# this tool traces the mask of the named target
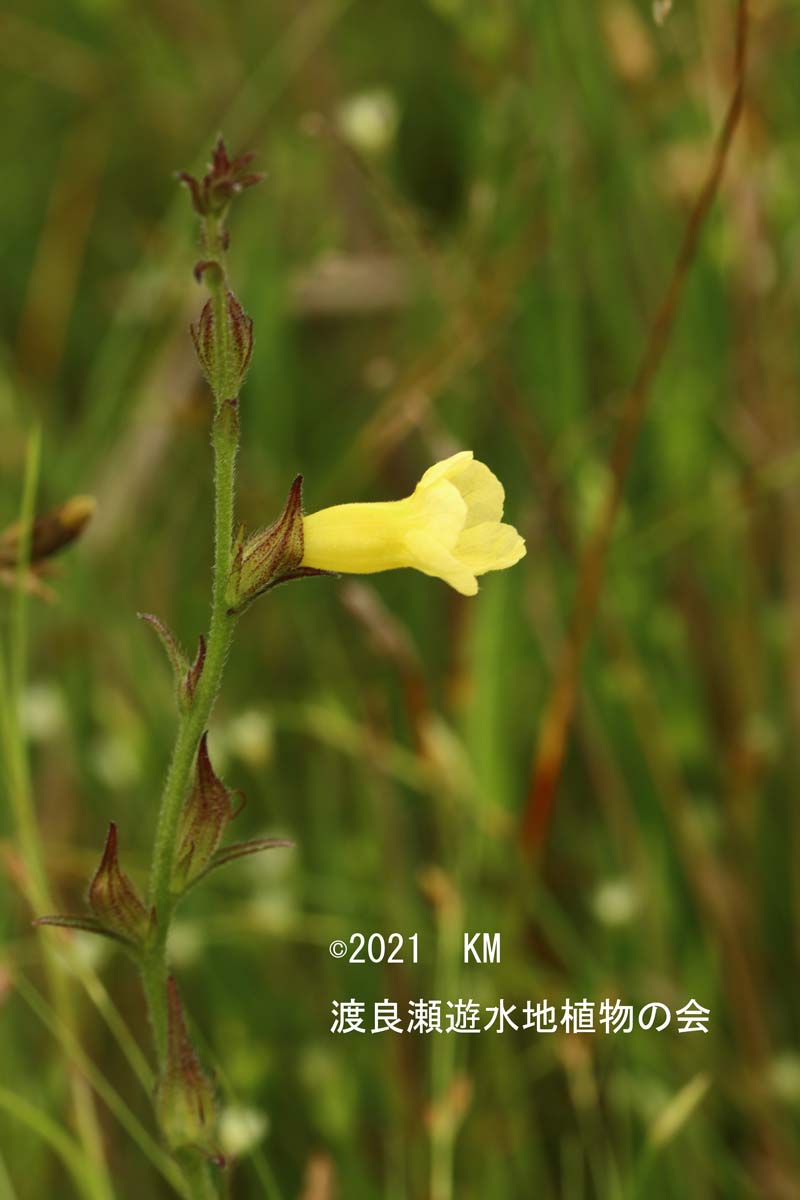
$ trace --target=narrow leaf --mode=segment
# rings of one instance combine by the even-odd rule
[[[261,838],[233,844],[224,847],[217,851],[207,869],[205,873],[243,857],[267,850],[279,848],[291,848],[295,845],[291,840],[275,838]]]
[[[186,657],[177,640],[164,622],[154,615],[147,613],[138,613],[137,616],[151,626],[159,638],[173,668],[175,675],[176,686],[180,687],[189,667]]]
[[[129,947],[135,947],[134,943],[129,939],[110,929],[97,920],[88,916],[79,916],[54,914],[40,917],[34,920],[33,924],[40,927],[47,926],[72,929],[96,934],[107,937]]]
[[[0,1086],[0,1110],[16,1121],[24,1125],[35,1134],[58,1155],[73,1179],[80,1194],[86,1193],[86,1181],[90,1165],[78,1143],[59,1126],[48,1114],[20,1095],[19,1091]]]

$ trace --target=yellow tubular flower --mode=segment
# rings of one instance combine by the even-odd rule
[[[478,590],[476,575],[512,566],[526,554],[524,541],[513,526],[501,523],[505,489],[486,465],[474,460],[472,451],[463,451],[427,469],[410,497],[394,502],[345,504],[325,509],[303,518],[304,550],[302,566],[343,573],[368,573],[410,566],[428,575],[440,578],[464,595],[474,595]]]

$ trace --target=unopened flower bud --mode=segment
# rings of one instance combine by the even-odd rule
[[[190,332],[201,368],[206,379],[213,387],[213,381],[215,370],[214,314],[212,301],[209,299],[204,306],[197,324],[190,324]]]
[[[90,496],[80,495],[71,498],[63,504],[35,518],[29,533],[29,543],[26,550],[30,563],[34,564],[51,557],[79,537],[95,511],[95,499]],[[21,523],[17,522],[0,532],[0,565],[16,565],[20,554],[23,530]]]
[[[219,1155],[213,1143],[216,1109],[213,1088],[203,1071],[190,1040],[177,987],[171,976],[167,983],[168,1003],[167,1053],[165,1069],[156,1089],[156,1109],[161,1129],[167,1143],[172,1150],[198,1149],[218,1159]]]
[[[253,345],[253,323],[231,291],[227,291],[225,298],[225,329],[218,329],[213,299],[207,301],[196,325],[191,325],[190,329],[196,352],[204,375],[218,400],[236,397],[241,389],[250,363]]]
[[[120,868],[118,857],[116,825],[111,821],[101,861],[90,885],[88,899],[93,913],[103,925],[126,940],[138,945],[146,939],[150,925],[150,917],[133,884]]]
[[[239,387],[236,392],[230,391],[229,396],[237,395],[249,367],[253,348],[253,321],[244,311],[242,307],[232,292],[228,291],[226,299],[227,303],[227,316],[230,333],[233,364],[238,376]]]
[[[229,612],[240,612],[258,596],[277,585],[297,578],[331,573],[302,565],[304,548],[302,501],[302,476],[298,475],[292,485],[282,514],[271,526],[245,540],[241,536],[234,552],[234,557],[227,595]]]
[[[190,191],[194,210],[202,217],[223,215],[232,197],[243,190],[260,182],[264,177],[263,173],[249,170],[255,154],[249,153],[230,160],[223,139],[219,138],[215,147],[212,160],[204,177],[198,180],[186,172],[179,172],[178,178]]]
[[[172,892],[178,895],[207,870],[222,838],[225,828],[242,807],[234,808],[231,802],[231,794],[213,770],[207,747],[207,734],[204,733],[199,745],[193,785],[182,810],[178,833],[178,847],[172,881]]]

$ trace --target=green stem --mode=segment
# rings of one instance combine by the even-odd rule
[[[191,705],[181,718],[159,813],[150,881],[150,904],[156,910],[157,929],[143,965],[143,975],[160,1068],[164,1065],[167,1044],[166,947],[169,928],[176,901],[170,889],[180,814],[189,783],[199,741],[207,726],[219,689],[237,618],[227,612],[226,588],[230,572],[234,511],[234,482],[237,436],[232,424],[232,409],[223,404],[217,411],[212,441],[215,461],[215,555],[212,608],[205,663]]]
[[[203,668],[191,700],[182,711],[158,817],[150,877],[149,902],[155,913],[155,929],[140,966],[156,1048],[159,1075],[166,1069],[168,1051],[167,946],[170,925],[177,900],[171,889],[181,811],[189,788],[199,742],[207,727],[219,690],[236,623],[236,615],[228,612],[227,589],[231,570],[234,529],[235,468],[239,437],[238,400],[223,393],[223,380],[228,379],[231,350],[224,262],[224,238],[221,219],[206,217],[205,243],[209,256],[220,263],[220,271],[210,270],[208,276],[214,320],[215,358],[214,385],[215,413],[212,435],[214,462],[214,561],[211,615]],[[199,1154],[187,1152],[176,1155],[192,1200],[215,1200],[219,1194],[208,1163]]]
[[[30,436],[21,509],[16,591],[13,602],[10,646],[0,645],[0,749],[6,786],[25,870],[25,891],[33,913],[38,916],[53,910],[45,868],[43,850],[33,799],[26,745],[19,718],[22,694],[26,678],[28,639],[26,576],[29,564],[41,448],[41,436],[38,427]],[[78,1072],[67,1070],[75,1127],[87,1155],[87,1171],[82,1181],[82,1193],[89,1200],[109,1200],[113,1192],[104,1157],[103,1144],[92,1095],[86,1082]],[[42,955],[49,992],[61,1020],[72,1032],[77,1026],[78,1019],[67,971],[59,953],[46,938],[42,943]]]
[[[36,500],[41,461],[41,429],[37,425],[29,435],[21,510],[16,583],[12,612],[10,653],[11,657],[10,671],[12,687],[16,695],[21,695],[26,677],[28,646],[28,614],[26,579],[29,568]],[[47,890],[42,869],[40,884],[41,890]]]
[[[179,1158],[182,1170],[193,1200],[218,1200],[218,1193],[207,1163],[195,1154],[187,1153]]]
[[[207,217],[206,244],[211,258],[219,263],[221,275],[212,274],[210,283],[211,297],[214,319],[215,356],[216,360],[215,385],[217,402],[223,401],[229,397],[223,394],[225,380],[230,379],[230,368],[232,349],[227,309],[228,303],[228,290],[225,278],[225,254],[221,227],[214,217]]]

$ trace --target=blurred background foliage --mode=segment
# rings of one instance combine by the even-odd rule
[[[257,331],[244,403],[239,513],[253,527],[273,519],[296,472],[304,473],[306,506],[405,495],[430,461],[469,446],[504,479],[509,517],[528,538],[528,557],[513,571],[485,579],[474,602],[412,572],[292,585],[255,606],[241,623],[211,735],[215,762],[248,799],[238,835],[289,834],[297,849],[239,864],[209,881],[184,904],[172,952],[197,1035],[218,1075],[232,1196],[314,1199],[797,1197],[800,778],[800,454],[797,391],[800,12],[795,4],[753,0],[747,103],[720,197],[705,230],[625,493],[551,828],[534,863],[518,848],[537,732],[573,595],[578,557],[607,482],[610,442],[730,92],[735,5],[714,0],[559,0],[235,0],[6,0],[0,20],[4,125],[0,519],[17,515],[29,429],[44,427],[40,509],[87,491],[99,500],[90,534],[62,560],[55,605],[35,601],[23,713],[49,876],[63,911],[78,911],[109,820],[118,822],[126,867],[143,878],[174,726],[170,679],[158,646],[134,614],[155,611],[191,646],[206,625],[210,566],[210,404],[186,330],[200,307],[195,220],[172,172],[201,168],[220,129],[232,150],[255,149],[269,179],[237,204],[232,221],[231,276]],[[21,897],[13,824],[2,811],[0,1076],[20,1102],[0,1112],[0,1196],[29,1200],[73,1194],[59,1156],[23,1106],[65,1124],[62,1059],[52,1030],[33,1013],[19,978],[41,989],[40,948]],[[712,1009],[710,1033],[338,1037],[329,1033],[332,1000],[470,996],[484,1003],[616,997],[627,1003],[699,1001]],[[81,987],[81,1044],[133,1113],[152,1130],[148,1096]],[[102,1135],[117,1198],[173,1194],[102,1101]],[[356,931],[420,931],[419,965],[363,968],[331,961],[327,942]],[[149,1035],[134,970],[100,945],[75,941],[148,1054]],[[462,930],[501,931],[502,964],[469,969],[459,963]]]

